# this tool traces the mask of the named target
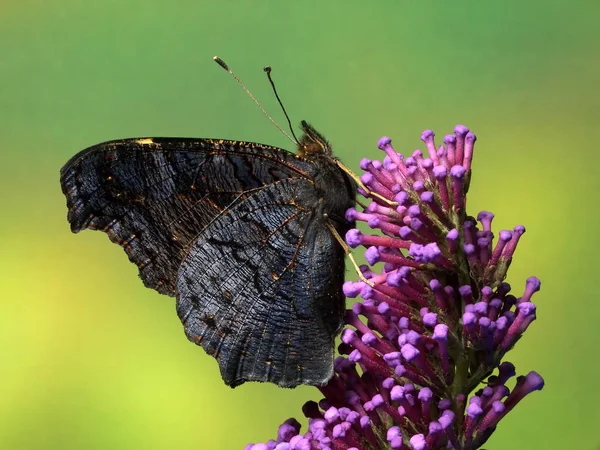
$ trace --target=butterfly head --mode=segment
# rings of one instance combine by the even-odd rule
[[[301,128],[303,132],[298,144],[298,155],[302,157],[309,157],[313,155],[319,154],[331,156],[332,152],[331,146],[323,136],[319,133],[309,124],[305,121],[301,121]]]

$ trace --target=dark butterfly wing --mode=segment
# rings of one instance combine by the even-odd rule
[[[277,181],[305,176],[311,169],[310,163],[284,150],[259,144],[221,140],[173,138],[146,138],[112,141],[96,145],[75,155],[61,170],[61,187],[67,198],[68,217],[73,233],[87,228],[104,231],[112,241],[123,246],[131,261],[139,267],[140,276],[145,285],[167,295],[174,296],[176,275],[180,264],[187,252],[188,246],[205,227],[223,211],[250,196],[258,189]]]
[[[301,179],[287,179],[263,188],[257,194],[238,204],[209,225],[195,243],[181,265],[177,281],[178,298],[177,310],[189,339],[200,345],[218,360],[224,381],[234,387],[246,381],[269,381],[285,387],[293,387],[299,384],[324,384],[332,377],[334,352],[333,340],[340,326],[344,309],[344,297],[341,289],[344,277],[344,252],[325,224],[316,189],[312,181]]]

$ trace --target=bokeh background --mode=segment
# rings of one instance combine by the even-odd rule
[[[332,141],[339,156],[356,170],[362,157],[378,158],[377,140],[383,133],[393,137],[396,149],[410,152],[424,145],[418,140],[422,129],[433,128],[441,137],[459,123],[467,124],[478,136],[469,206],[472,214],[484,209],[496,212],[495,229],[528,226],[507,279],[519,292],[528,276],[537,274],[544,284],[535,299],[539,316],[510,357],[521,374],[535,369],[547,379],[545,389],[530,396],[503,420],[487,447],[491,449],[594,449],[600,444],[597,381],[600,377],[598,320],[600,309],[594,282],[598,274],[598,169],[600,161],[596,134],[600,116],[599,2],[521,1],[488,2],[330,1],[162,1],[2,0],[0,10],[0,449],[241,449],[247,443],[273,438],[280,422],[299,413],[304,400],[321,398],[313,387],[283,390],[270,385],[247,384],[233,391],[222,383],[215,361],[186,340],[171,299],[144,288],[122,250],[100,233],[70,234],[58,170],[76,151],[103,140],[136,136],[187,136],[241,139],[289,147],[287,142],[211,57],[217,53],[228,62],[279,122],[285,123],[261,68],[269,64],[293,120],[308,119]]]

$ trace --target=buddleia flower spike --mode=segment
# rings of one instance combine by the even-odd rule
[[[333,377],[326,385],[319,388],[323,396],[319,402],[308,401],[302,409],[308,420],[308,430],[303,432],[296,419],[289,419],[280,426],[276,439],[264,443],[247,445],[245,450],[338,450],[404,449],[423,450],[447,449],[468,450],[481,448],[505,416],[528,394],[545,386],[542,377],[534,371],[517,377],[512,391],[508,386],[516,374],[515,366],[504,359],[536,317],[536,307],[531,298],[540,288],[540,280],[528,277],[524,289],[515,293],[505,279],[519,241],[526,229],[521,225],[494,233],[492,226],[494,214],[484,211],[470,217],[467,211],[467,198],[471,177],[471,165],[476,137],[466,126],[458,125],[438,148],[431,130],[424,131],[421,136],[428,152],[415,151],[407,157],[397,153],[388,137],[381,138],[377,146],[385,153],[382,161],[363,159],[361,180],[371,192],[369,205],[363,209],[350,208],[345,215],[349,220],[366,223],[372,231],[365,234],[355,227],[346,233],[349,247],[365,249],[367,264],[360,269],[373,286],[361,281],[349,281],[344,284],[344,294],[351,299],[361,298],[345,315],[345,326]]]

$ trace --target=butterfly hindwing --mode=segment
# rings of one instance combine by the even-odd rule
[[[222,214],[207,227],[194,243],[181,265],[177,279],[177,310],[189,339],[201,346],[218,360],[223,380],[234,387],[245,381],[268,381],[287,387],[303,384],[324,384],[333,374],[333,338],[338,330],[344,309],[344,297],[341,288],[344,276],[344,253],[327,227],[314,183],[305,179],[286,179],[267,186]]]
[[[87,228],[105,231],[112,241],[123,246],[131,261],[138,265],[141,277],[145,285],[161,293],[174,296],[176,274],[190,244],[205,227],[223,211],[251,195],[256,189],[284,179],[302,178],[312,170],[309,163],[284,150],[260,144],[211,139],[161,138],[144,138],[113,141],[99,144],[81,152],[70,160],[61,171],[61,187],[67,198],[68,216],[72,231],[77,232]]]

